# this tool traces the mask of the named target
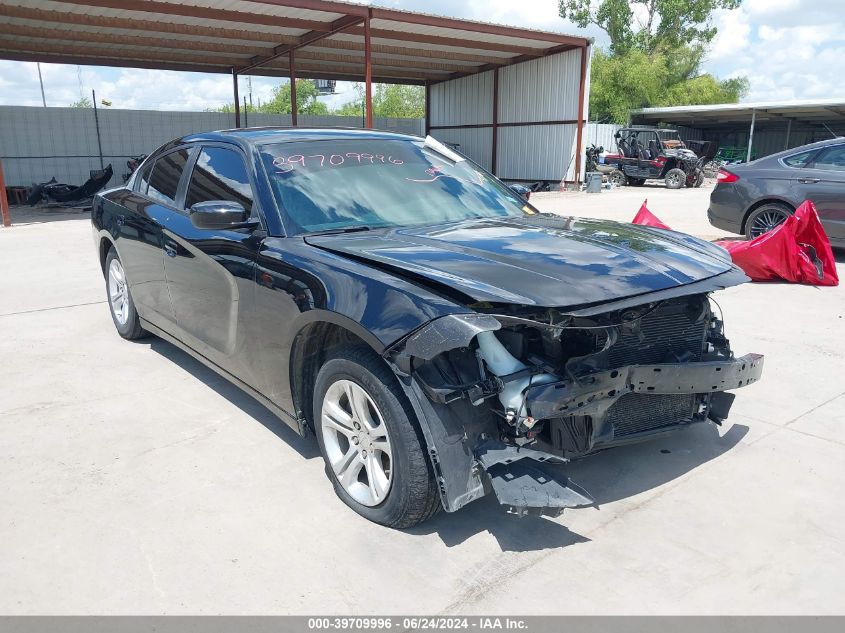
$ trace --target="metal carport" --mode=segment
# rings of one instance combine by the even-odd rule
[[[590,39],[580,37],[328,0],[191,0],[180,2],[165,0],[0,0],[0,59],[71,64],[144,68],[231,74],[237,126],[241,126],[237,78],[242,74],[287,77],[295,84],[297,75],[365,82],[366,127],[372,127],[372,82],[426,85],[427,113],[431,91],[468,77],[485,73],[497,77],[501,69],[570,52],[577,53],[577,94],[544,94],[544,99],[568,101],[568,120],[539,122],[565,124],[577,129],[574,142],[575,180],[581,176],[581,137],[585,114]],[[473,124],[489,128],[493,134],[487,164],[496,169],[498,119],[494,114],[489,121]],[[485,96],[490,113],[498,112],[499,89]],[[539,123],[522,119],[504,125],[535,125]],[[294,89],[292,123],[297,125]],[[561,181],[570,169],[561,165]]]
[[[752,150],[756,150],[759,157],[845,133],[845,102],[841,99],[808,101],[766,102],[714,105],[684,106],[639,109],[631,112],[632,124],[682,126],[700,131],[703,139],[716,141],[723,144],[748,145],[746,160],[751,158]]]

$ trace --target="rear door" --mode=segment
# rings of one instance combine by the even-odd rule
[[[807,168],[803,169],[799,181],[806,198],[813,201],[817,209],[820,218],[829,237],[838,241],[845,241],[845,143],[830,146],[824,149],[816,156]]]
[[[189,215],[190,206],[199,202],[217,200],[236,201],[257,217],[258,211],[245,156],[237,145],[209,144],[198,148],[189,174],[180,193],[180,209],[167,223],[164,230],[165,271],[180,338],[188,345],[219,366],[250,384],[255,384],[244,358],[244,327],[253,307],[254,293],[255,258],[260,243],[266,235],[263,230],[239,229],[199,229],[192,224]]]
[[[125,212],[116,218],[118,229],[118,248],[135,304],[140,316],[155,325],[171,332],[175,319],[165,280],[163,255],[163,228],[171,214],[175,212],[177,191],[189,158],[189,148],[182,148],[163,153],[145,165],[134,182],[134,189],[119,201]]]

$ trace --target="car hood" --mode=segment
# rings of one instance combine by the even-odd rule
[[[721,274],[733,268],[727,252],[716,246],[684,234],[616,222],[539,214],[523,217],[472,220],[453,224],[306,237],[309,244],[386,269],[396,275],[409,277],[460,293],[477,302],[503,303],[549,307],[570,307],[605,302],[689,284]]]

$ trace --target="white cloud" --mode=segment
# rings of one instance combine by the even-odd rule
[[[716,12],[714,23],[719,30],[704,69],[721,77],[746,76],[750,82],[750,90],[744,101],[777,101],[814,98],[833,98],[845,96],[845,66],[841,62],[841,55],[845,42],[845,33],[842,28],[842,0],[815,0],[811,5],[797,0],[746,0],[737,10]]]

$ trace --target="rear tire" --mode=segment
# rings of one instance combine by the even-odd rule
[[[133,301],[122,263],[113,245],[107,255],[105,263],[105,271],[107,298],[112,319],[115,326],[121,337],[128,340],[135,340],[149,336],[148,332],[141,327],[140,319]]]
[[[673,168],[668,171],[665,177],[665,184],[667,189],[680,189],[685,185],[687,176],[685,172],[678,168]]]
[[[341,500],[366,519],[388,527],[400,529],[414,526],[432,517],[441,507],[438,489],[422,435],[412,409],[389,367],[370,349],[361,345],[348,345],[334,352],[321,368],[314,383],[313,416],[315,431],[327,474]]]
[[[771,230],[786,220],[794,211],[785,204],[773,202],[764,204],[754,210],[746,220],[745,229],[747,239],[751,240]]]

